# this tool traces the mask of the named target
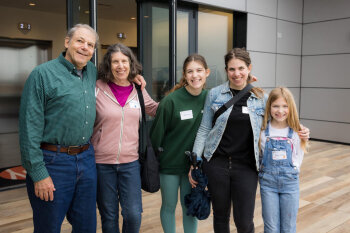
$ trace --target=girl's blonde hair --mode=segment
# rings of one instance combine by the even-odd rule
[[[202,65],[205,69],[206,71],[208,68],[208,66],[204,57],[198,54],[190,54],[185,60],[183,66],[183,75],[178,84],[175,85],[167,94],[171,93],[180,88],[188,85],[187,81],[185,78],[185,74],[187,67],[188,66],[190,62],[194,61]],[[202,87],[205,88],[205,85]]]
[[[289,127],[293,129],[296,132],[300,131],[301,129],[298,113],[297,109],[293,95],[289,90],[288,88],[282,87],[278,87],[274,89],[270,92],[270,93],[266,104],[265,113],[262,125],[262,130],[266,130],[268,122],[271,118],[271,107],[272,103],[281,97],[285,100],[288,106],[289,112],[287,119],[287,123]],[[307,152],[309,145],[308,146],[308,141],[305,139],[301,139],[301,147],[305,153],[306,152]]]

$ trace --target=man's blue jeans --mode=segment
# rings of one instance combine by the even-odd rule
[[[119,202],[122,209],[121,213],[123,217],[123,224],[122,233],[138,233],[140,229],[142,208],[140,165],[138,161],[128,163],[122,164],[96,164],[97,170],[98,184],[97,202],[101,217],[102,223],[102,229],[104,233],[119,233]]]
[[[61,230],[61,225],[66,215],[71,225],[74,233],[96,233],[96,169],[93,145],[90,145],[89,149],[77,155],[69,155],[65,153],[54,152],[43,150],[45,165],[53,181],[55,188],[53,201],[44,201],[35,196],[33,180],[27,175],[27,189],[29,198],[33,211],[34,233],[59,233]]]

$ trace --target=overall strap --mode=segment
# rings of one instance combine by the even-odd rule
[[[294,132],[292,128],[289,127],[288,138],[291,139],[292,139],[293,133]]]
[[[269,128],[270,123],[268,121],[267,126],[265,130],[265,137],[269,137],[270,136],[269,131],[270,126]]]

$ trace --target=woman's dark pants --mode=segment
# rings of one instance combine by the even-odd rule
[[[229,224],[230,218],[231,202],[233,205],[233,212],[234,220],[238,233],[254,233],[254,226],[253,219],[254,215],[255,201],[258,178],[258,174],[255,167],[251,165],[234,161],[229,157],[214,155],[208,163],[204,158],[203,167],[203,171],[208,177],[208,186],[212,201],[214,220],[214,232],[219,233],[229,233],[230,229]]]

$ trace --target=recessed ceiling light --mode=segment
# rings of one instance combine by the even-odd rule
[[[84,11],[85,14],[89,14],[90,13],[89,10]]]
[[[29,6],[35,6],[36,4],[32,2],[31,3],[30,1]]]
[[[131,17],[131,20],[135,20],[137,18],[135,17]]]

